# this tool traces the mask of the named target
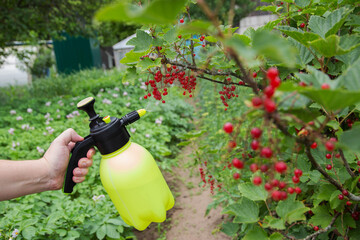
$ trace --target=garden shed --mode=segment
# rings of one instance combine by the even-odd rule
[[[134,34],[113,45],[114,56],[115,62],[115,66],[118,68],[123,68],[127,67],[125,65],[120,63],[120,61],[124,56],[125,58],[125,54],[131,51],[134,47],[135,46],[127,45],[127,43],[128,41],[133,38],[136,37],[136,34]]]

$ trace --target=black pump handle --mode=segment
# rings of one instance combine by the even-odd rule
[[[77,184],[72,180],[73,176],[73,171],[77,166],[78,168],[78,163],[80,159],[86,157],[87,155],[88,150],[95,145],[93,138],[90,135],[85,137],[83,141],[79,142],[77,142],[71,152],[72,152],[71,158],[70,158],[64,183],[63,192],[66,193],[72,193],[73,189],[73,187]]]

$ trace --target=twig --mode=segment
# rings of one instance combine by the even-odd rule
[[[197,77],[210,81],[215,83],[224,84],[224,82],[216,80],[206,77],[203,75],[198,75]],[[226,83],[227,84],[232,85],[237,85],[247,87],[251,87],[247,85],[243,85],[238,83],[231,82],[230,82]]]
[[[314,158],[311,153],[310,146],[309,148],[310,144],[306,142],[305,147],[305,151],[308,158],[312,164],[314,168],[320,172],[325,178],[339,190],[341,191],[346,190],[335,180],[318,164]],[[349,192],[347,196],[350,200],[356,201],[360,201],[360,197],[355,195],[350,192]]]
[[[332,226],[337,218],[341,213],[339,212],[335,214],[331,221],[329,225],[323,229],[321,229],[314,233],[310,235],[303,239],[304,240],[309,240],[313,238],[314,238],[320,234],[329,231]]]

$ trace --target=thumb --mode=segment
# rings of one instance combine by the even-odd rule
[[[70,142],[76,142],[84,140],[84,138],[77,134],[76,131],[70,128],[69,128],[59,135],[56,140],[61,141],[62,144],[67,146]]]

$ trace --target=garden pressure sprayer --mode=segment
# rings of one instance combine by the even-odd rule
[[[103,118],[96,114],[94,107],[95,100],[92,96],[81,101],[77,105],[78,109],[84,110],[90,116],[90,134],[85,137],[83,141],[77,142],[72,152],[65,179],[63,192],[67,193],[71,193],[76,183],[72,182],[73,171],[78,165],[78,161],[85,156],[90,148],[96,146],[102,156],[100,167],[100,177],[103,185],[123,220],[129,225],[134,227],[139,230],[143,230],[152,222],[163,222],[166,217],[166,211],[170,209],[174,206],[174,198],[155,161],[150,153],[143,147],[131,141],[126,126],[136,121],[147,112],[143,109],[128,113],[123,118],[110,117],[108,116]]]

